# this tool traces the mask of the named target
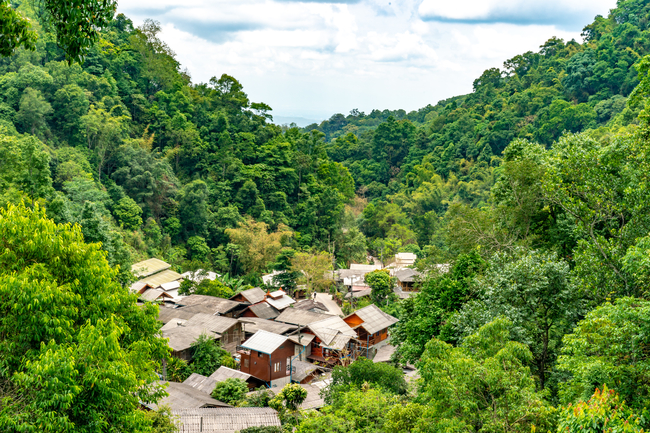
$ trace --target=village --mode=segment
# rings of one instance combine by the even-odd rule
[[[138,294],[138,303],[158,303],[161,336],[168,340],[172,357],[192,362],[195,342],[203,335],[216,342],[231,354],[236,363],[235,369],[223,365],[209,375],[193,373],[181,383],[168,380],[164,360],[161,382],[165,384],[168,395],[155,405],[145,405],[145,409],[156,410],[167,406],[178,420],[180,431],[233,432],[250,427],[281,426],[276,410],[268,407],[235,407],[210,396],[218,383],[233,378],[244,380],[251,394],[259,390],[269,390],[277,395],[287,383],[299,384],[307,394],[299,409],[320,409],[325,404],[320,392],[329,384],[329,374],[334,366],[345,366],[363,357],[376,363],[389,363],[395,349],[390,343],[390,327],[399,321],[369,301],[372,290],[364,280],[367,273],[386,268],[395,282],[394,299],[408,298],[414,292],[424,275],[413,268],[417,257],[411,253],[399,253],[387,267],[380,264],[351,264],[350,268],[327,272],[326,277],[345,295],[337,297],[329,293],[309,293],[301,286],[290,296],[280,287],[274,287],[273,278],[277,273],[263,275],[264,289],[257,287],[241,291],[228,299],[198,294],[180,295],[179,290],[184,279],[197,283],[205,279],[214,280],[218,278],[217,273],[201,270],[180,274],[172,270],[170,265],[159,259],[153,258],[134,264],[131,271],[139,280],[131,285],[131,292]],[[365,305],[345,315],[341,308],[341,297],[351,305]],[[416,375],[415,367],[408,365],[403,368],[405,376],[412,377]]]

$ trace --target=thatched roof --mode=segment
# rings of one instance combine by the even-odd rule
[[[157,405],[151,405],[154,409],[165,405],[169,406],[172,411],[184,409],[213,408],[220,407],[229,409],[230,405],[214,399],[210,397],[210,395],[191,386],[183,383],[171,382],[161,382],[169,384],[165,390],[169,395],[160,400]]]
[[[250,427],[275,426],[280,427],[281,425],[277,412],[271,408],[241,407],[243,408],[188,409],[172,411],[172,414],[177,417],[180,423],[180,427],[179,431],[185,433],[235,433],[243,429]]]

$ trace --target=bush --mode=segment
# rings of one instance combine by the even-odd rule
[[[244,380],[236,378],[229,378],[224,381],[217,383],[214,390],[212,392],[212,397],[228,404],[234,405],[244,399],[248,390],[247,384]]]

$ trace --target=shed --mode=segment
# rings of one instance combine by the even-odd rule
[[[253,288],[248,290],[243,291],[236,295],[230,298],[230,300],[245,303],[252,305],[261,302],[265,299],[266,293],[260,288]]]
[[[331,317],[331,315],[327,314],[315,313],[307,310],[303,310],[294,308],[288,308],[283,311],[279,316],[274,319],[278,322],[288,323],[290,324],[302,326],[306,326],[312,323]]]
[[[167,404],[173,412],[175,410],[186,409],[211,408],[221,407],[229,409],[230,405],[214,399],[210,395],[191,386],[183,383],[171,382],[160,382],[169,384],[165,390],[169,395],[163,398],[155,405],[147,406],[156,409]]]
[[[178,418],[180,426],[179,432],[186,433],[236,433],[244,429],[251,427],[255,427],[274,426],[281,427],[281,423],[277,413],[274,409],[269,408],[243,407],[241,408],[190,409],[178,410],[172,411],[172,415]]]
[[[167,269],[171,268],[171,265],[159,259],[155,258],[152,258],[136,263],[131,266],[131,272],[138,278],[144,278],[152,275]]]

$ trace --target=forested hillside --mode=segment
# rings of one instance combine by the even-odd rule
[[[23,431],[165,431],[165,412],[144,413],[139,405],[159,398],[162,390],[153,386],[171,349],[159,337],[156,305],[138,306],[129,289],[132,262],[152,257],[164,259],[177,271],[204,269],[220,273],[220,279],[180,289],[227,298],[247,284],[260,285],[263,272],[281,271],[274,283],[291,293],[299,283],[309,292],[327,290],[342,300],[345,293],[324,276],[328,270],[368,261],[368,254],[388,259],[397,252],[418,253],[416,291],[398,299],[390,272],[381,269],[366,279],[374,303],[400,320],[388,330],[395,352],[387,364],[362,359],[336,369],[322,395],[326,404],[320,411],[301,412],[291,386],[274,398],[241,397],[239,405],[274,405],[287,431],[320,432],[642,432],[650,427],[649,345],[650,341],[650,0],[619,0],[616,9],[585,27],[582,42],[550,38],[538,51],[520,54],[475,79],[473,92],[413,111],[352,112],[303,129],[274,125],[271,106],[250,100],[235,77],[218,74],[207,83],[195,83],[160,36],[159,23],[148,21],[138,28],[123,14],[106,21],[93,44],[67,55],[49,24],[40,21],[42,5],[0,3],[0,16],[15,9],[30,17],[38,36],[16,51],[0,44],[0,126],[0,416],[0,427]],[[415,365],[420,377],[407,384],[401,367]],[[355,301],[341,302],[351,312]]]

